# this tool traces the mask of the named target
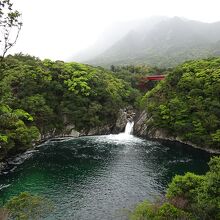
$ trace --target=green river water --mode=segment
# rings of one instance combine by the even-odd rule
[[[57,220],[95,220],[126,219],[130,210],[139,202],[147,199],[151,201],[164,194],[167,186],[170,181],[175,174],[183,174],[189,170],[198,174],[204,174],[208,169],[207,163],[211,157],[209,153],[183,145],[170,143],[163,144],[153,141],[146,140],[135,137],[131,135],[120,134],[118,135],[111,135],[84,137],[59,141],[52,140],[45,143],[32,152],[26,153],[26,159],[22,164],[20,159],[10,162],[16,166],[10,172],[0,175],[0,185],[1,187],[0,196],[2,203],[12,196],[24,191],[26,191],[46,197],[55,205],[51,215],[45,219]]]

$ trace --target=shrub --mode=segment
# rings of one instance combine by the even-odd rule
[[[133,220],[143,220],[154,219],[154,217],[156,213],[156,211],[157,211],[155,206],[151,203],[147,201],[142,201],[144,202],[139,203],[132,214],[131,213],[130,219]]]
[[[204,181],[204,176],[195,175],[195,174],[189,172],[184,175],[185,176],[176,175],[173,179],[171,183],[169,185],[166,196],[167,196],[168,199],[173,199],[177,197],[178,198],[182,198],[188,201],[188,203],[195,203],[196,201],[196,196],[198,192],[197,192],[199,187],[201,187],[201,186]]]
[[[51,212],[52,208],[52,206],[49,201],[39,196],[33,195],[27,192],[23,192],[19,194],[19,195],[12,198],[6,203],[5,207],[9,212],[12,219],[26,220],[31,219],[39,219]]]
[[[171,204],[167,202],[166,202],[158,209],[157,216],[155,216],[155,220],[177,220],[175,219],[182,220],[188,220],[193,219],[191,215],[188,213],[178,208],[177,208]]]
[[[220,219],[220,157],[213,157],[210,161],[209,163],[210,171],[206,173],[205,178],[205,180],[200,188],[199,188],[197,197],[198,199],[198,205],[199,209],[206,213],[207,219]]]
[[[171,204],[167,202],[160,206],[159,207],[157,203],[151,203],[147,201],[144,201],[137,206],[134,211],[130,217],[131,220],[177,220],[175,219],[182,220],[188,220],[193,219],[191,215],[188,213],[182,210],[177,208]]]
[[[168,188],[166,196],[167,200],[163,204],[151,203],[146,201],[139,204],[131,215],[131,219],[134,220],[191,220],[195,219],[210,220],[219,220],[220,218],[220,157],[213,157],[209,163],[210,171],[205,174],[200,176],[187,172],[184,176],[176,175],[173,179]]]

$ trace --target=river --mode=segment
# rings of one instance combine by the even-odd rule
[[[29,157],[12,172],[0,176],[0,185],[2,188],[0,192],[0,197],[3,202],[13,195],[17,195],[19,192],[26,191],[43,196],[51,200],[54,205],[54,209],[48,219],[54,220],[58,219],[67,220],[94,220],[127,219],[128,213],[137,203],[146,199],[153,201],[159,196],[164,195],[166,187],[175,174],[183,174],[189,170],[198,174],[204,174],[208,169],[207,163],[210,158],[210,154],[206,152],[183,145],[174,143],[162,144],[158,142],[141,139],[132,135],[124,134],[115,135],[93,136],[62,140],[52,140],[43,144],[35,151],[29,154]]]

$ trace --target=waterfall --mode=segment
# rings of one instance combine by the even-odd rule
[[[132,121],[133,122],[129,121],[128,121],[125,128],[125,132],[124,133],[129,135],[132,134],[133,130],[134,122]]]

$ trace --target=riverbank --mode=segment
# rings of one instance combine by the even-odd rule
[[[26,160],[30,158],[33,154],[37,152],[40,146],[45,144],[47,142],[60,142],[78,138],[81,137],[87,137],[98,136],[96,135],[81,135],[77,136],[62,136],[52,137],[47,139],[43,139],[34,144],[32,149],[30,149],[22,153],[20,153],[11,157],[6,158],[4,161],[0,162],[0,174],[6,174],[15,170],[17,166],[21,164]],[[193,148],[208,152],[214,156],[215,155],[219,155],[220,153],[219,151],[215,151],[208,149],[206,149],[187,143],[173,139],[166,138],[162,139],[160,138],[147,138],[143,136],[139,136],[139,138],[141,138],[147,141],[147,140],[152,141],[156,141],[162,144],[173,146],[175,148],[176,145],[180,145],[184,146],[189,149],[189,148]],[[104,136],[107,134],[103,134],[99,136]],[[112,134],[110,135],[114,135],[116,134]]]
[[[153,119],[152,118],[146,111],[141,111],[143,112],[139,112],[139,113],[135,119],[134,130],[134,134],[139,137],[146,138],[148,138],[152,140],[165,141],[177,142],[196,148],[206,151],[212,154],[220,154],[220,150],[208,147],[202,147],[190,141],[184,141],[178,136],[173,136],[168,133],[165,129],[161,129],[154,126],[152,124]]]
[[[149,126],[151,118],[149,118],[147,112],[144,111],[140,113],[131,106],[119,110],[117,118],[115,124],[108,125],[101,127],[97,127],[92,129],[79,131],[75,130],[75,125],[68,125],[63,131],[60,135],[54,135],[54,133],[44,134],[46,135],[41,135],[39,140],[32,145],[32,149],[29,149],[16,155],[6,158],[4,161],[0,162],[0,173],[4,173],[13,172],[14,168],[18,165],[22,163],[27,159],[32,156],[32,154],[38,149],[40,145],[48,141],[63,141],[75,138],[89,136],[91,136],[117,134],[124,131],[127,123],[132,120],[134,120],[134,124],[133,131],[135,136],[148,140],[157,141],[161,143],[169,144],[170,143],[174,145],[177,143],[185,145],[188,149],[190,147],[199,149],[207,152],[211,154],[216,155],[220,154],[220,150],[200,147],[190,142],[183,141],[178,137],[173,137],[168,135],[166,131],[159,129],[153,129]]]
[[[44,195],[55,204],[55,210],[51,214],[50,219],[89,219],[93,220],[100,219],[110,219],[121,220],[125,213],[124,208],[132,210],[137,203],[146,199],[154,201],[156,197],[163,196],[167,185],[175,174],[182,174],[189,171],[200,174],[204,174],[208,168],[207,163],[210,158],[210,154],[200,150],[179,145],[175,146],[163,145],[156,141],[147,140],[130,135],[127,135],[117,135],[87,136],[65,140],[55,140],[46,142],[36,149],[37,151],[15,170],[7,175],[1,175],[0,180],[0,185],[4,187],[0,193],[0,199],[7,201],[10,196],[18,194],[23,191],[27,191],[33,194]]]

